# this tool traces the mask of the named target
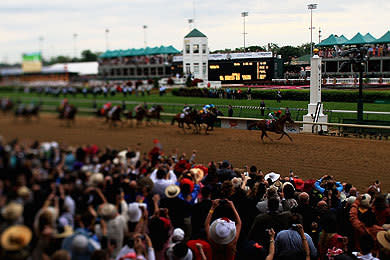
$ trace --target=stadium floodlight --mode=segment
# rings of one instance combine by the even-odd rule
[[[307,6],[311,13],[311,22],[310,29],[311,33],[310,48],[310,57],[312,57],[313,51],[313,47],[312,32],[314,28],[312,24],[312,13],[314,9],[317,9],[318,4],[308,4]]]
[[[109,41],[108,37],[109,33],[109,29],[105,29],[105,33],[106,47],[106,51],[108,51],[109,47]]]
[[[146,31],[148,27],[147,25],[143,25],[144,37],[144,48],[148,47],[147,46],[146,35]]]
[[[244,51],[245,53],[246,45],[246,33],[247,35],[245,28],[246,30],[245,23],[245,17],[249,16],[248,15],[248,12],[242,12],[241,15],[242,18],[243,16],[243,31],[244,47]]]

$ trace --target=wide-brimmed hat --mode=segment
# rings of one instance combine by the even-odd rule
[[[353,204],[355,202],[356,198],[355,196],[349,196],[346,200],[347,203],[349,204]]]
[[[30,243],[32,237],[32,233],[30,229],[28,227],[21,225],[14,225],[16,226],[12,226],[5,230],[1,236],[1,245],[4,250],[13,251],[21,250],[22,249]]]
[[[202,169],[198,168],[193,168],[189,171],[193,174],[196,181],[199,182],[203,179],[204,175],[204,171]]]
[[[1,213],[2,213],[3,218],[10,221],[14,221],[18,219],[22,216],[23,212],[23,205],[19,203],[14,202],[10,202],[4,207]]]
[[[371,197],[370,195],[366,193],[367,194],[363,194],[362,197],[361,201],[360,202],[360,206],[365,207],[363,208],[368,208],[370,207]]]
[[[58,233],[54,235],[54,238],[59,238],[57,239],[65,238],[71,236],[74,232],[72,227],[67,225],[68,226],[64,226],[64,229],[62,233]]]
[[[129,221],[134,223],[139,221],[140,220],[142,216],[142,212],[140,208],[141,207],[147,207],[145,203],[143,203],[133,202],[128,205],[128,215]]]
[[[271,179],[272,182],[276,182],[280,177],[280,174],[273,172],[269,172],[271,173],[266,174],[264,178],[266,180]]]
[[[170,184],[172,185],[167,186],[164,193],[167,198],[174,198],[179,195],[180,191],[180,187],[174,184]]]
[[[88,184],[91,186],[95,187],[103,183],[104,181],[104,175],[101,173],[95,173],[90,176]]]
[[[284,191],[285,187],[290,186],[291,186],[294,191],[295,191],[295,188],[291,182],[285,182],[282,184],[282,188]]]
[[[378,241],[385,249],[390,250],[390,230],[386,230],[388,231],[379,231],[377,234],[377,239]]]
[[[106,219],[110,219],[115,217],[117,213],[117,211],[116,207],[112,204],[108,203],[104,203],[98,210],[98,212],[100,216]]]
[[[236,231],[235,222],[232,221],[226,218],[219,218],[214,221],[210,226],[209,232],[210,234],[211,239],[217,244],[224,245],[228,244],[233,241],[236,235]]]

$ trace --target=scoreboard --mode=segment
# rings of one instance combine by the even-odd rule
[[[275,77],[275,67],[274,58],[263,58],[261,59],[253,59],[231,60],[209,60],[208,69],[208,77],[209,81],[221,81],[222,84],[227,83],[252,83],[270,81]]]

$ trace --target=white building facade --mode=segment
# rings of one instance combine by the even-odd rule
[[[202,33],[196,29],[194,29],[184,37],[183,56],[183,75],[190,75],[194,78],[202,79],[204,81],[208,81],[208,57],[209,53],[208,44],[208,38]]]

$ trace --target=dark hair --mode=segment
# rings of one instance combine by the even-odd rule
[[[287,199],[295,198],[294,197],[294,195],[295,191],[293,186],[291,185],[285,185],[283,188],[284,197]]]
[[[157,179],[161,179],[165,178],[166,174],[166,171],[162,169],[158,169],[156,175]]]
[[[109,259],[109,255],[108,255],[107,251],[103,250],[95,250],[92,254],[90,259],[93,260],[104,260]]]
[[[370,210],[369,210],[363,214],[359,216],[359,218],[367,227],[371,227],[376,224],[377,224],[376,217],[374,213]]]
[[[150,237],[153,245],[156,251],[159,251],[163,249],[165,243],[169,238],[169,231],[165,228],[164,223],[159,217],[153,217],[149,222]]]
[[[211,189],[207,186],[204,186],[201,190],[201,194],[203,198],[205,198],[209,197],[211,193]]]
[[[183,242],[181,242],[177,244],[173,247],[173,252],[174,256],[180,258],[184,258],[187,254],[188,250],[188,246]]]
[[[300,214],[296,213],[292,213],[289,217],[289,225],[292,226],[294,224],[302,224],[302,218]]]
[[[359,238],[359,242],[362,253],[365,255],[371,252],[371,251],[374,247],[374,241],[372,237],[370,235],[366,234],[364,235],[363,235]]]
[[[271,213],[272,212],[276,212],[279,208],[279,199],[276,197],[271,197],[270,199],[269,197],[267,203],[268,209]]]
[[[257,172],[257,167],[253,165],[253,166],[250,167],[250,172]]]

